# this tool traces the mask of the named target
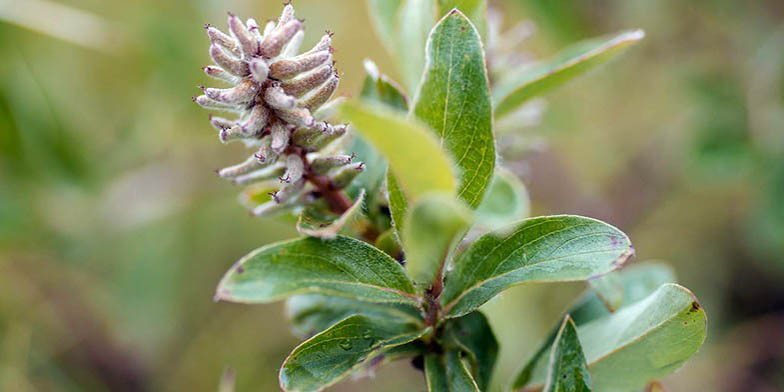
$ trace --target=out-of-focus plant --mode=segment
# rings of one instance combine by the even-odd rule
[[[705,337],[706,315],[691,292],[674,283],[668,268],[653,263],[617,272],[635,252],[628,237],[615,227],[592,218],[568,215],[527,218],[527,199],[520,180],[499,166],[493,123],[519,110],[524,103],[601,63],[643,36],[639,30],[579,43],[553,59],[489,77],[483,36],[488,29],[486,1],[410,0],[370,0],[370,9],[384,43],[398,60],[411,98],[370,62],[365,63],[368,74],[359,99],[335,105],[328,102],[337,86],[329,33],[309,53],[297,54],[304,33],[291,5],[286,5],[280,18],[262,29],[252,19],[245,22],[229,14],[229,35],[207,26],[214,66],[205,67],[205,72],[235,86],[227,89],[206,89],[196,101],[207,108],[239,112],[239,120],[211,118],[223,142],[238,139],[260,150],[243,163],[220,171],[220,175],[251,186],[242,195],[256,216],[282,212],[299,214],[297,227],[304,237],[261,247],[238,261],[219,283],[215,299],[243,303],[264,303],[286,299],[295,332],[306,339],[284,361],[278,378],[284,391],[322,390],[354,372],[370,371],[390,361],[407,358],[423,372],[429,391],[487,390],[500,346],[479,307],[510,286],[526,283],[589,281],[591,288],[565,315],[562,322],[512,381],[512,388],[553,391],[637,391],[678,368],[699,349]],[[343,137],[349,127],[328,122],[336,105],[338,116],[359,134]],[[466,238],[473,226],[477,239]]]

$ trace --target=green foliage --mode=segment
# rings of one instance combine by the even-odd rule
[[[476,217],[477,223],[485,227],[491,228],[504,226],[511,223],[528,217],[530,206],[529,196],[524,184],[520,181],[518,177],[508,170],[501,167],[497,167],[492,181],[481,204],[476,211]]]
[[[436,353],[428,354],[425,358],[425,374],[428,391],[434,392],[438,391],[457,392],[461,392],[480,391],[465,362],[461,360],[459,352],[451,351],[444,353]]]
[[[390,170],[396,174],[402,189],[407,198],[414,200],[430,192],[440,192],[453,193],[457,189],[452,162],[441,150],[438,142],[426,126],[410,120],[388,108],[355,102],[348,102],[341,107],[341,117],[352,123],[358,133],[375,146],[385,157],[389,163]]]
[[[547,391],[634,391],[675,370],[698,350],[705,336],[705,314],[689,291],[674,284],[670,269],[655,263],[618,271],[635,252],[628,237],[616,227],[591,218],[567,215],[528,218],[529,202],[525,186],[513,172],[496,166],[497,156],[493,126],[495,119],[517,109],[521,104],[602,63],[643,36],[639,31],[577,44],[552,60],[491,86],[481,34],[487,29],[486,0],[369,0],[369,7],[383,42],[395,56],[409,92],[417,91],[411,103],[401,89],[369,60],[365,64],[367,74],[359,98],[339,105],[338,114],[357,133],[349,146],[365,163],[376,165],[358,176],[345,191],[350,197],[339,213],[327,214],[324,207],[302,209],[297,228],[307,237],[265,246],[249,254],[232,267],[218,286],[216,299],[245,303],[263,303],[285,299],[295,334],[308,339],[293,350],[280,369],[280,385],[286,391],[316,391],[331,386],[353,372],[372,370],[394,359],[412,359],[422,370],[429,391],[484,391],[491,387],[500,344],[480,307],[511,286],[527,283],[586,281],[590,288],[571,308],[516,377],[514,387],[542,387]],[[264,198],[262,187],[247,199]],[[492,96],[498,104],[494,113]]]
[[[281,388],[288,391],[317,391],[334,384],[347,375],[359,364],[367,360],[380,350],[401,345],[412,341],[425,334],[429,330],[420,328],[408,323],[389,321],[380,323],[363,316],[355,315],[347,318],[304,342],[294,349],[284,363],[280,371]]]
[[[406,269],[408,274],[415,282],[428,284],[432,283],[442,269],[452,246],[470,226],[472,218],[469,210],[461,203],[450,196],[434,194],[421,199],[409,210],[405,225],[402,231],[402,240],[406,254]]]
[[[416,304],[413,285],[397,262],[379,250],[361,241],[346,237],[339,237],[330,241],[307,237],[300,239],[272,244],[253,251],[235,264],[226,274],[217,287],[216,299],[244,303],[262,303],[276,301],[295,294],[316,293],[346,296],[372,302],[398,302]]]
[[[447,274],[447,280],[441,301],[448,316],[453,317],[463,315],[477,308],[506,288],[526,282],[561,282],[583,280],[620,268],[633,253],[633,249],[627,236],[616,228],[594,219],[574,216],[555,216],[528,219],[500,230],[486,234],[478,239],[455,260],[454,269]]]
[[[626,391],[643,389],[647,384],[676,370],[699,349],[705,338],[706,316],[693,294],[683,287],[669,283],[661,286],[647,297],[608,316],[591,321],[578,327],[578,334],[583,345],[594,388],[601,391]],[[544,358],[540,358],[536,364],[530,380],[517,379],[515,388],[542,383],[548,364]]]
[[[457,195],[474,209],[478,206],[491,179],[496,159],[492,129],[492,107],[484,55],[479,34],[471,23],[460,11],[454,10],[444,17],[433,30],[427,42],[427,60],[424,79],[413,104],[413,114],[435,130],[440,144],[453,158],[460,171],[460,183]]]
[[[551,352],[549,361],[547,381],[543,391],[547,392],[591,392],[591,386],[590,377],[585,358],[577,332],[576,327],[572,319],[567,315],[563,321],[555,339]]]
[[[496,104],[495,115],[499,118],[512,112],[528,100],[563,84],[573,78],[593,68],[610,60],[624,49],[640,41],[645,36],[642,30],[637,30],[620,33],[610,37],[602,37],[583,41],[573,45],[554,57],[516,75],[509,75],[494,92],[494,96]]]

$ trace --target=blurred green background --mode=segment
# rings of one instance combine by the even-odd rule
[[[236,201],[237,189],[217,178],[211,170],[241,161],[248,153],[239,145],[221,146],[201,110],[189,99],[206,80],[199,67],[209,62],[204,22],[223,26],[227,9],[260,20],[277,17],[283,0],[175,0],[0,0],[0,391],[93,391],[215,390],[224,367],[237,370],[237,391],[277,390],[277,368],[297,340],[289,332],[282,304],[250,306],[211,302],[215,283],[231,264],[254,247],[296,235],[287,221],[252,219]],[[605,219],[629,233],[637,249],[637,260],[660,259],[672,263],[682,283],[693,290],[709,313],[709,339],[694,359],[664,383],[673,391],[784,391],[784,110],[784,1],[664,0],[506,0],[493,3],[504,11],[507,24],[529,19],[539,28],[526,47],[537,57],[545,57],[571,41],[629,28],[645,28],[648,37],[618,60],[548,96],[541,124],[520,131],[521,136],[539,141],[534,152],[507,162],[529,185],[534,214],[575,213]],[[486,306],[497,334],[504,345],[496,381],[508,381],[583,285],[520,286]],[[307,19],[307,44],[316,42],[325,28],[336,32],[334,43],[342,76],[341,95],[355,96],[363,78],[362,59],[373,58],[384,73],[399,76],[372,29],[363,0],[295,0],[298,16]],[[334,391],[423,391],[422,375],[405,362],[382,369],[374,378],[340,383]]]

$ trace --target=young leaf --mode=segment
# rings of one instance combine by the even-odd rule
[[[439,11],[437,15],[441,17],[454,8],[458,9],[466,15],[476,27],[481,36],[484,38],[487,31],[487,0],[437,0]]]
[[[433,392],[477,392],[481,391],[472,377],[469,370],[461,359],[458,351],[449,350],[445,353],[441,354],[430,353],[425,358],[425,374],[428,391]]]
[[[279,378],[282,389],[286,391],[318,391],[334,384],[349,374],[354,369],[381,350],[411,342],[427,333],[430,329],[418,329],[410,324],[391,321],[381,323],[365,316],[353,315],[339,322],[296,347],[285,361],[280,371]]]
[[[675,278],[671,268],[667,265],[655,263],[648,263],[629,266],[619,271],[613,272],[607,275],[617,275],[623,287],[623,300],[619,308],[625,307],[635,303],[645,298],[658,289],[662,284],[675,282]],[[567,312],[578,326],[603,317],[609,316],[610,312],[594,290],[588,290],[580,298]],[[519,388],[527,384],[531,380],[535,366],[547,353],[558,332],[558,326],[556,326],[540,346],[536,353],[528,361],[523,367],[515,381],[515,387]]]
[[[306,207],[299,216],[296,226],[297,231],[303,234],[319,238],[330,239],[334,238],[341,230],[348,221],[354,218],[361,209],[365,195],[365,190],[361,189],[359,194],[351,207],[341,215],[325,215],[318,209],[313,209]]]
[[[461,317],[448,320],[445,324],[443,333],[446,343],[450,348],[464,353],[471,366],[471,372],[480,390],[488,390],[492,374],[499,350],[499,345],[486,317],[479,310]]]
[[[491,179],[496,159],[492,127],[492,108],[483,47],[478,32],[464,14],[454,9],[441,19],[430,35],[427,46],[427,59],[424,78],[413,104],[413,113],[436,132],[439,142],[454,159],[460,171],[460,183],[457,195],[474,209],[478,206]]]
[[[551,351],[547,380],[544,390],[544,392],[591,392],[591,386],[590,377],[581,345],[577,333],[576,327],[571,318],[567,314],[555,339],[555,343]]]
[[[352,143],[348,151],[355,154],[357,161],[366,163],[367,169],[355,179],[355,183],[364,188],[368,191],[367,200],[367,205],[369,209],[376,207],[376,199],[387,172],[387,163],[383,156],[360,135],[353,135]],[[365,60],[365,67],[367,74],[360,95],[362,101],[386,106],[392,109],[404,112],[408,111],[407,99],[400,88],[385,75],[381,74],[375,64],[369,60]],[[374,211],[370,210],[371,215]]]
[[[422,198],[409,210],[402,233],[402,241],[406,256],[406,269],[409,275],[415,282],[427,284],[433,282],[439,271],[443,271],[447,256],[456,240],[467,230],[472,221],[471,212],[459,201],[452,196],[440,194],[433,194]]]
[[[363,101],[379,103],[404,112],[408,112],[408,101],[401,88],[393,81],[385,75],[380,73],[375,63],[366,59],[364,64],[367,75],[364,82],[360,95]]]
[[[342,117],[351,123],[357,131],[375,146],[387,158],[391,170],[397,175],[398,184],[408,199],[414,200],[429,192],[455,193],[456,186],[453,166],[448,156],[442,152],[437,140],[425,126],[407,119],[389,109],[378,106],[371,106],[356,102],[350,102],[343,105],[340,110]]]
[[[476,211],[476,219],[478,224],[487,228],[494,228],[506,225],[511,223],[528,217],[530,205],[528,193],[523,183],[511,172],[501,167],[496,167],[494,177],[490,185],[482,202]]]
[[[621,32],[611,37],[600,37],[580,42],[569,47],[551,59],[524,70],[501,81],[494,92],[494,100],[497,104],[495,111],[496,119],[512,112],[529,99],[542,94],[599,65],[608,61],[628,47],[640,41],[644,36],[644,32],[640,30]]]
[[[339,236],[335,239],[327,241],[311,237],[276,243],[259,248],[241,259],[228,271],[219,284],[216,293],[216,300],[244,303],[265,303],[275,301],[295,294],[316,293],[344,296],[370,302],[382,302],[418,304],[412,282],[408,279],[399,263],[379,250],[356,239]]]
[[[622,266],[634,252],[627,236],[619,230],[598,220],[576,216],[563,215],[527,219],[501,230],[489,233],[481,237],[455,260],[453,270],[448,274],[444,291],[441,298],[447,317],[456,317],[474,310],[503,290],[511,286],[527,282],[556,282],[584,280],[607,273]]]
[[[393,56],[401,68],[406,87],[409,92],[415,91],[420,82],[425,61],[425,47],[428,35],[436,19],[434,0],[406,0],[400,11],[397,26],[397,32],[396,51]]]
[[[598,391],[618,392],[641,390],[650,382],[674,372],[699,349],[705,339],[706,327],[706,316],[693,294],[687,289],[675,284],[665,284],[647,297],[606,317],[578,326],[578,331],[590,372],[593,388]],[[547,366],[546,360],[539,358],[527,383],[515,382],[515,388],[542,384]]]
[[[360,315],[383,322],[390,321],[400,322],[405,321],[414,325],[422,323],[422,318],[418,309],[402,304],[383,304],[364,302],[345,297],[327,296],[319,294],[304,294],[289,298],[286,303],[287,312],[296,335],[305,338],[310,337],[330,327],[339,321],[353,315]]]

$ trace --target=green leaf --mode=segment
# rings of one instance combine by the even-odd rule
[[[442,271],[448,255],[453,245],[465,233],[472,221],[471,211],[452,196],[440,194],[432,194],[422,198],[409,210],[402,233],[402,241],[406,256],[406,269],[409,275],[415,282],[427,284],[434,282],[438,272]]]
[[[618,275],[623,288],[623,300],[618,308],[625,307],[645,298],[658,289],[662,284],[675,282],[675,277],[671,268],[663,263],[648,263],[632,265],[607,275]],[[609,316],[610,312],[593,289],[585,292],[567,312],[578,326],[603,317]],[[527,384],[533,376],[534,367],[547,353],[558,332],[557,325],[551,332],[534,355],[523,367],[515,381],[515,388],[520,388]]]
[[[416,91],[422,77],[422,71],[425,64],[425,46],[430,32],[436,19],[434,0],[406,0],[398,16],[396,50],[393,56],[401,68],[407,91]]]
[[[396,259],[400,258],[402,250],[401,246],[394,228],[391,228],[379,235],[375,243],[376,247]]]
[[[330,327],[339,321],[353,315],[360,315],[383,322],[390,321],[398,322],[403,321],[416,325],[422,323],[422,318],[418,309],[404,304],[381,304],[364,302],[349,298],[323,295],[319,294],[306,294],[290,297],[286,303],[287,313],[291,322],[296,335],[305,338],[310,337]]]
[[[453,10],[436,25],[428,39],[425,75],[413,105],[413,113],[436,132],[439,142],[453,158],[460,171],[460,183],[457,195],[472,208],[476,208],[481,202],[486,189],[492,178],[496,158],[492,127],[492,106],[482,44],[478,33],[470,21],[459,10]]]
[[[634,252],[627,236],[619,230],[598,220],[578,216],[562,215],[527,219],[498,231],[483,235],[455,260],[453,270],[448,274],[444,291],[441,299],[448,317],[460,316],[477,308],[503,290],[511,286],[527,282],[556,282],[584,280],[607,273],[622,266]]]
[[[356,183],[368,190],[368,200],[367,204],[371,215],[375,213],[373,209],[376,205],[377,195],[382,185],[387,172],[387,163],[383,156],[360,135],[354,134],[352,144],[348,151],[356,154],[358,160],[366,163],[367,169],[355,179]],[[365,68],[367,73],[360,96],[362,101],[386,106],[392,109],[407,113],[408,109],[407,99],[398,86],[385,75],[380,73],[374,62],[365,59]]]
[[[363,84],[360,96],[363,101],[373,102],[385,105],[391,108],[406,112],[408,111],[408,102],[407,98],[398,85],[387,76],[379,72],[378,68],[374,62],[366,59],[364,65],[367,75]]]
[[[619,33],[609,37],[601,37],[579,42],[569,47],[551,59],[527,69],[522,70],[519,74],[508,77],[498,83],[494,93],[494,101],[497,103],[495,113],[497,119],[512,112],[529,99],[542,94],[565,83],[575,77],[595,67],[608,61],[628,47],[640,41],[644,37],[644,33],[641,29]]]
[[[407,119],[394,111],[378,106],[371,106],[356,102],[349,102],[341,106],[341,117],[351,123],[356,130],[376,147],[388,159],[390,170],[395,173],[400,188],[409,200],[415,200],[426,193],[433,192],[455,193],[456,185],[453,166],[448,156],[441,151],[438,141],[425,126]]]
[[[351,207],[341,215],[325,213],[320,209],[310,208],[310,206],[304,208],[299,217],[296,226],[297,231],[303,234],[310,236],[327,239],[331,239],[337,236],[347,222],[355,217],[361,210],[365,195],[365,190],[361,189],[358,196]]]
[[[295,348],[283,364],[279,376],[281,387],[287,391],[318,391],[335,384],[381,350],[410,342],[428,333],[430,329],[418,329],[410,324],[391,321],[380,323],[376,320],[358,315],[347,318],[307,340]]]
[[[511,172],[501,167],[496,167],[495,175],[482,202],[476,211],[476,219],[478,224],[487,228],[494,228],[506,225],[511,223],[528,217],[530,209],[530,201],[527,190],[522,182]]]
[[[611,273],[606,276],[617,276],[617,280],[620,284],[622,299],[619,305],[613,311],[632,304],[647,297],[665,283],[674,283],[676,279],[670,266],[661,263],[647,262],[632,265]],[[569,311],[575,322],[579,325],[598,318],[607,316],[612,312],[607,306],[608,301],[606,298],[610,293],[598,291],[594,285],[575,304]]]
[[[471,366],[471,372],[480,390],[485,390],[489,387],[492,374],[497,358],[499,350],[499,345],[486,317],[479,310],[461,317],[449,320],[445,323],[443,335],[447,345],[452,349],[463,352]]]
[[[356,239],[339,236],[332,241],[309,237],[267,245],[252,252],[240,260],[228,271],[219,284],[216,293],[216,300],[244,303],[267,303],[298,294],[315,293],[344,296],[370,302],[406,303],[416,306],[418,302],[412,283],[406,276],[400,264],[379,250]]]
[[[589,280],[589,285],[596,296],[610,312],[613,312],[619,308],[623,302],[624,298],[624,288],[621,280],[619,274],[615,273],[610,273],[605,275]]]
[[[430,354],[425,357],[425,374],[428,391],[433,392],[479,392],[480,390],[476,383],[473,379],[465,363],[461,360],[459,352],[450,350],[445,353],[439,354]]]
[[[704,341],[706,332],[706,315],[694,296],[689,290],[679,285],[667,283],[647,297],[606,317],[578,326],[578,333],[588,364],[594,389],[598,391],[621,392],[640,390],[652,381],[670,374],[676,370],[697,351]],[[540,358],[534,368],[529,386],[543,383],[547,361]],[[515,382],[516,389],[527,385]]]
[[[487,26],[487,0],[438,0],[437,2],[439,10],[438,17],[440,17],[455,8],[467,15],[471,21],[476,27],[482,37],[486,38]]]
[[[548,370],[547,382],[543,392],[591,392],[591,386],[590,377],[580,341],[578,338],[576,327],[571,318],[567,314],[555,339],[555,343],[551,351]]]
[[[390,169],[387,173],[387,196],[389,203],[390,213],[395,229],[399,236],[401,236],[404,224],[404,221],[408,207],[408,202],[394,175]]]

